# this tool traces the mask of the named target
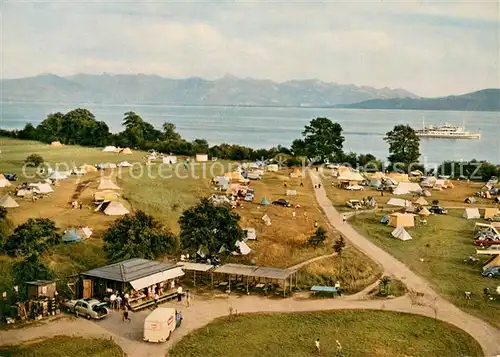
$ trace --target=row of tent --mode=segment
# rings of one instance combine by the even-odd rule
[[[106,152],[114,152],[122,154],[131,154],[133,153],[131,149],[129,148],[123,148],[125,149],[114,147],[116,146],[107,146],[101,151]]]
[[[480,213],[479,208],[465,208],[463,215],[463,218],[470,219],[478,219],[482,218]],[[500,214],[500,210],[497,208],[484,208],[484,211],[483,218],[486,219],[494,217]]]

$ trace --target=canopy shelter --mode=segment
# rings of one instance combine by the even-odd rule
[[[283,285],[283,295],[285,296],[287,289],[287,282],[289,279],[289,288],[291,293],[293,286],[293,276],[295,276],[295,286],[296,284],[296,275],[297,271],[292,269],[285,269],[237,264],[226,264],[214,270],[214,273],[227,275],[229,279],[229,293],[231,290],[231,277],[236,275],[236,281],[238,281],[238,277],[246,277],[246,292],[249,293],[249,282],[251,277],[253,283],[257,278],[259,282],[261,279],[275,281],[280,281]]]
[[[494,224],[479,223],[475,223],[473,234],[475,236],[478,231],[488,230],[492,232],[495,235],[499,237],[500,237],[500,232],[498,232]]]
[[[198,272],[202,277],[204,273],[206,273],[210,272],[214,269],[214,265],[205,264],[188,262],[180,262],[176,265],[179,266],[185,273],[189,272],[193,272],[193,285],[196,286],[196,273]],[[212,280],[212,286],[213,284],[213,276],[211,276]]]
[[[171,286],[167,283],[184,275],[181,267],[174,265],[144,259],[135,258],[87,271],[81,274],[83,278],[83,297],[103,297],[107,290],[123,292],[130,292],[132,302],[133,291],[138,292],[157,285],[162,284],[167,287]]]

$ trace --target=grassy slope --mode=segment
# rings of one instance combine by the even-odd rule
[[[404,242],[391,237],[390,233],[394,228],[379,223],[382,215],[374,215],[368,214],[359,216],[351,223],[366,237],[408,265],[412,270],[430,281],[438,292],[457,306],[495,325],[500,327],[500,301],[490,301],[483,298],[483,288],[488,287],[493,293],[500,281],[493,279],[488,279],[481,276],[481,268],[488,256],[480,256],[481,262],[475,265],[464,262],[469,256],[475,254],[476,249],[473,243],[473,233],[474,221],[466,220],[461,217],[462,210],[451,210],[448,216],[431,216],[427,219],[428,225],[423,227],[409,228],[408,231],[414,240]],[[467,304],[464,295],[465,290],[473,293],[471,301]],[[424,258],[424,262],[420,262],[420,258]]]
[[[471,356],[483,356],[479,345],[471,336],[451,325],[426,317],[392,312],[372,311],[336,311],[329,312],[290,314],[258,314],[237,316],[230,321],[226,318],[221,318],[206,326],[192,333],[176,344],[170,352],[168,357],[231,357],[235,356],[258,357],[293,357],[313,355],[315,338],[320,338],[323,357],[336,355],[336,339],[341,342],[344,354],[351,357],[382,357],[405,356],[421,357],[438,356],[442,357]]]
[[[123,353],[120,347],[110,340],[102,339],[88,339],[79,337],[57,336],[56,337],[38,342],[26,343],[21,345],[0,347],[0,355],[4,357],[65,357],[69,356],[76,357],[122,357]]]

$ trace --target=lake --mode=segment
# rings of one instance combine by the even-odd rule
[[[496,112],[421,111],[397,110],[372,110],[272,107],[240,107],[149,105],[119,105],[24,103],[2,103],[0,127],[7,129],[21,129],[28,121],[36,125],[45,118],[48,113],[59,111],[64,112],[80,107],[88,109],[100,120],[107,122],[112,132],[122,131],[121,123],[124,112],[134,111],[158,128],[165,122],[170,122],[175,124],[180,134],[187,140],[198,138],[206,139],[211,145],[222,143],[239,144],[255,148],[268,148],[279,145],[289,146],[294,139],[299,138],[304,127],[312,118],[323,116],[342,124],[345,137],[344,150],[360,153],[370,153],[384,160],[388,155],[388,146],[383,140],[384,134],[398,124],[408,124],[415,128],[420,128],[425,117],[425,125],[446,122],[461,125],[465,122],[466,130],[475,131],[480,128],[483,137],[479,140],[425,139],[421,141],[421,161],[428,164],[436,164],[445,160],[486,160],[500,164],[500,115]]]

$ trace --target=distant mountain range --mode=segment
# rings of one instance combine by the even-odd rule
[[[445,110],[468,111],[500,111],[500,89],[486,89],[461,95],[436,98],[405,98],[375,99],[369,100],[358,103],[338,105],[337,107],[345,108],[368,109],[397,109],[420,110]]]
[[[255,106],[308,106],[321,107],[355,103],[375,99],[404,98],[419,98],[415,95],[403,89],[375,88],[366,86],[344,85],[323,82],[317,79],[307,80],[295,80],[279,83],[269,80],[260,80],[249,78],[239,78],[227,75],[217,80],[210,81],[201,78],[171,79],[153,75],[117,75],[107,74],[97,75],[81,74],[65,77],[49,74],[44,74],[33,77],[2,80],[3,92],[1,101],[29,102],[86,103],[111,104],[166,104],[189,105],[232,105]]]

